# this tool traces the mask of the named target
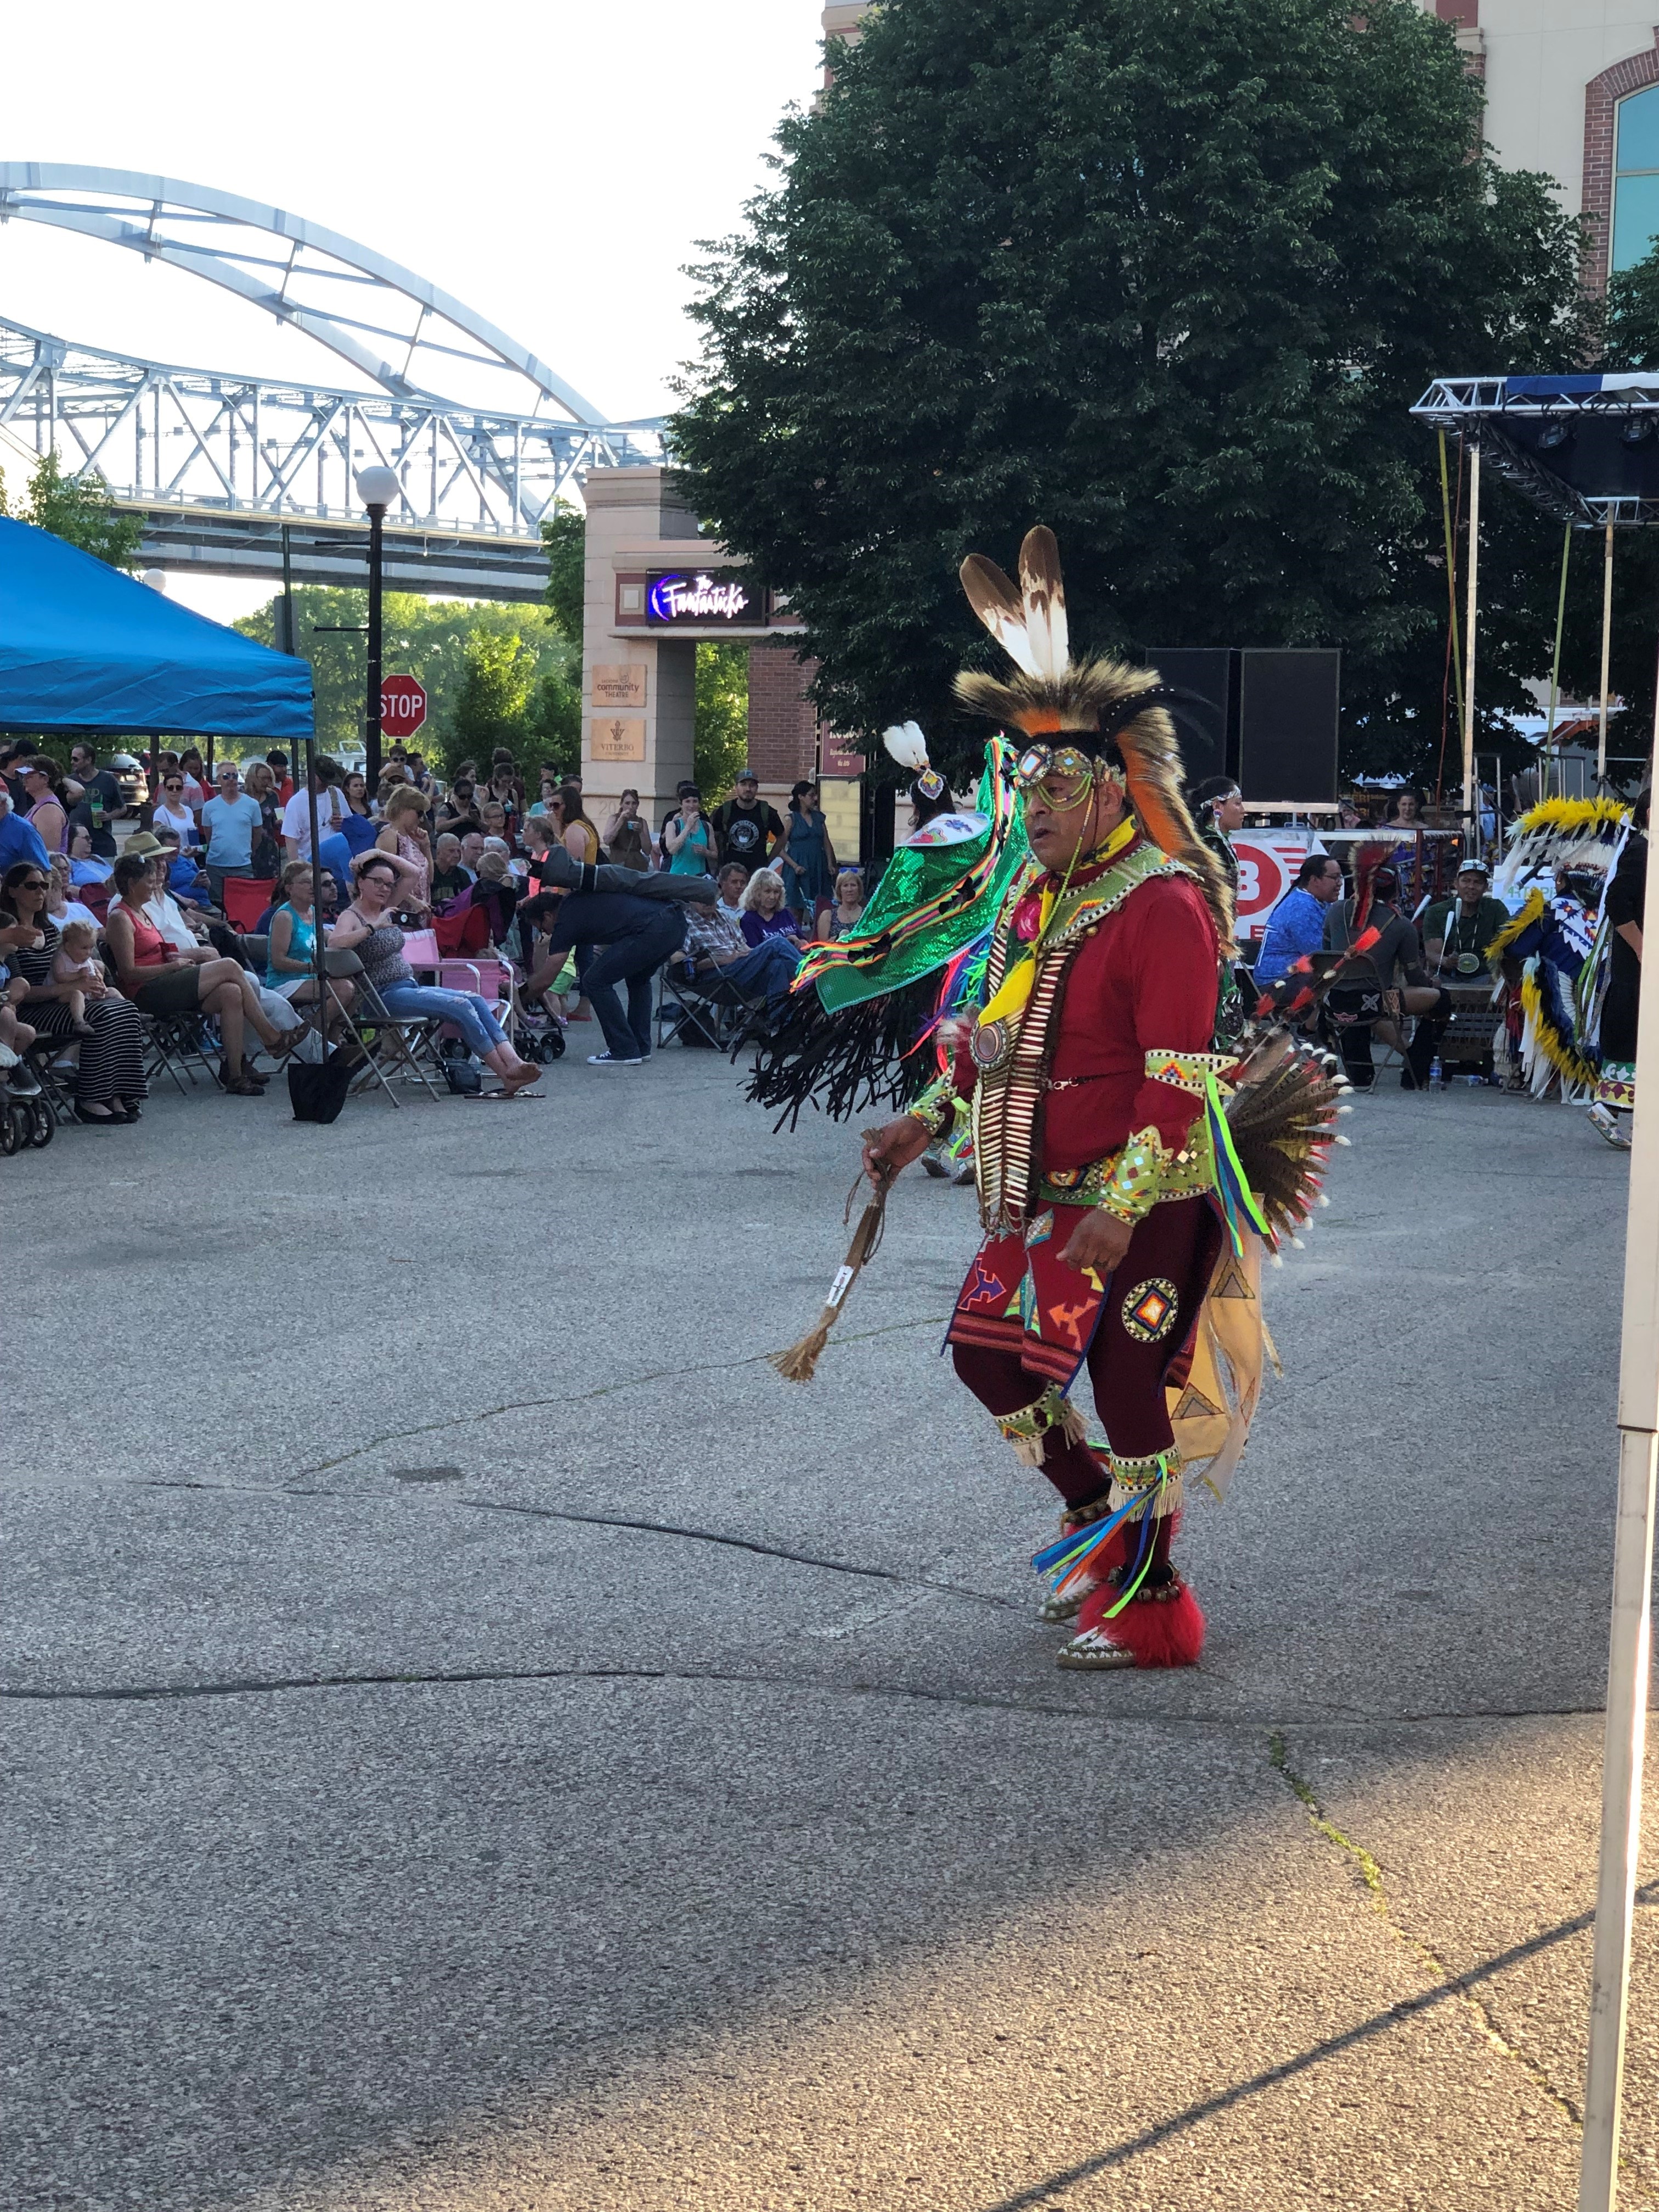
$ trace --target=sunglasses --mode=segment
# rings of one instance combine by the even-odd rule
[[[46,892],[49,888],[49,884],[46,879],[33,878],[24,880],[17,888]]]

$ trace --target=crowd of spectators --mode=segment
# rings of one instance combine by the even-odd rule
[[[510,1095],[540,1080],[538,1039],[592,1020],[604,1035],[591,1065],[638,1065],[651,1054],[654,977],[665,968],[678,989],[670,1015],[701,996],[747,1010],[757,1023],[781,1009],[807,942],[855,928],[865,902],[861,873],[838,866],[815,785],[799,783],[780,816],[746,769],[712,813],[690,781],[653,830],[634,788],[591,815],[580,777],[542,763],[533,802],[510,753],[463,763],[446,785],[417,753],[392,747],[377,787],[319,755],[308,788],[282,748],[251,761],[161,751],[137,830],[116,830],[125,799],[119,779],[78,744],[68,771],[29,744],[0,748],[0,1052],[50,1054],[80,1122],[112,1127],[140,1119],[146,1094],[147,1027],[194,1018],[227,1097],[257,1097],[282,1059],[350,1038],[359,993],[370,992],[386,1014],[428,1014]],[[443,956],[493,957],[506,981],[497,997],[444,989],[409,965],[408,933],[430,932]],[[318,930],[325,949],[356,954],[361,984],[343,973],[318,999]],[[709,1042],[710,1024],[682,1021],[686,1043]]]

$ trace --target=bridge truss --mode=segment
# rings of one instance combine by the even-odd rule
[[[21,219],[75,232],[167,264],[238,295],[368,375],[369,388],[203,370],[120,356],[0,318],[0,466],[56,449],[66,472],[98,475],[120,506],[144,517],[143,560],[153,566],[280,578],[286,552],[295,580],[361,583],[368,525],[352,482],[357,470],[380,463],[395,470],[403,491],[386,519],[386,577],[393,587],[508,599],[538,599],[545,577],[539,525],[560,498],[578,491],[589,467],[657,465],[664,453],[659,422],[611,422],[534,356],[454,300],[370,251],[279,210],[164,179],[69,166],[0,163],[0,220]],[[440,376],[478,395],[464,400],[429,387]]]

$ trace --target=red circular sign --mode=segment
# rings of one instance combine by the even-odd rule
[[[415,678],[405,673],[383,676],[380,691],[381,727],[383,734],[399,740],[412,736],[422,727],[427,717],[428,700],[424,686]]]

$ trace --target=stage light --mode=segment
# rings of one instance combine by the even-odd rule
[[[1540,452],[1557,452],[1569,442],[1572,435],[1571,426],[1567,422],[1559,419],[1546,421],[1536,441]]]
[[[1655,422],[1652,415],[1632,416],[1625,421],[1620,432],[1621,442],[1627,447],[1638,447],[1650,441],[1655,433]]]

